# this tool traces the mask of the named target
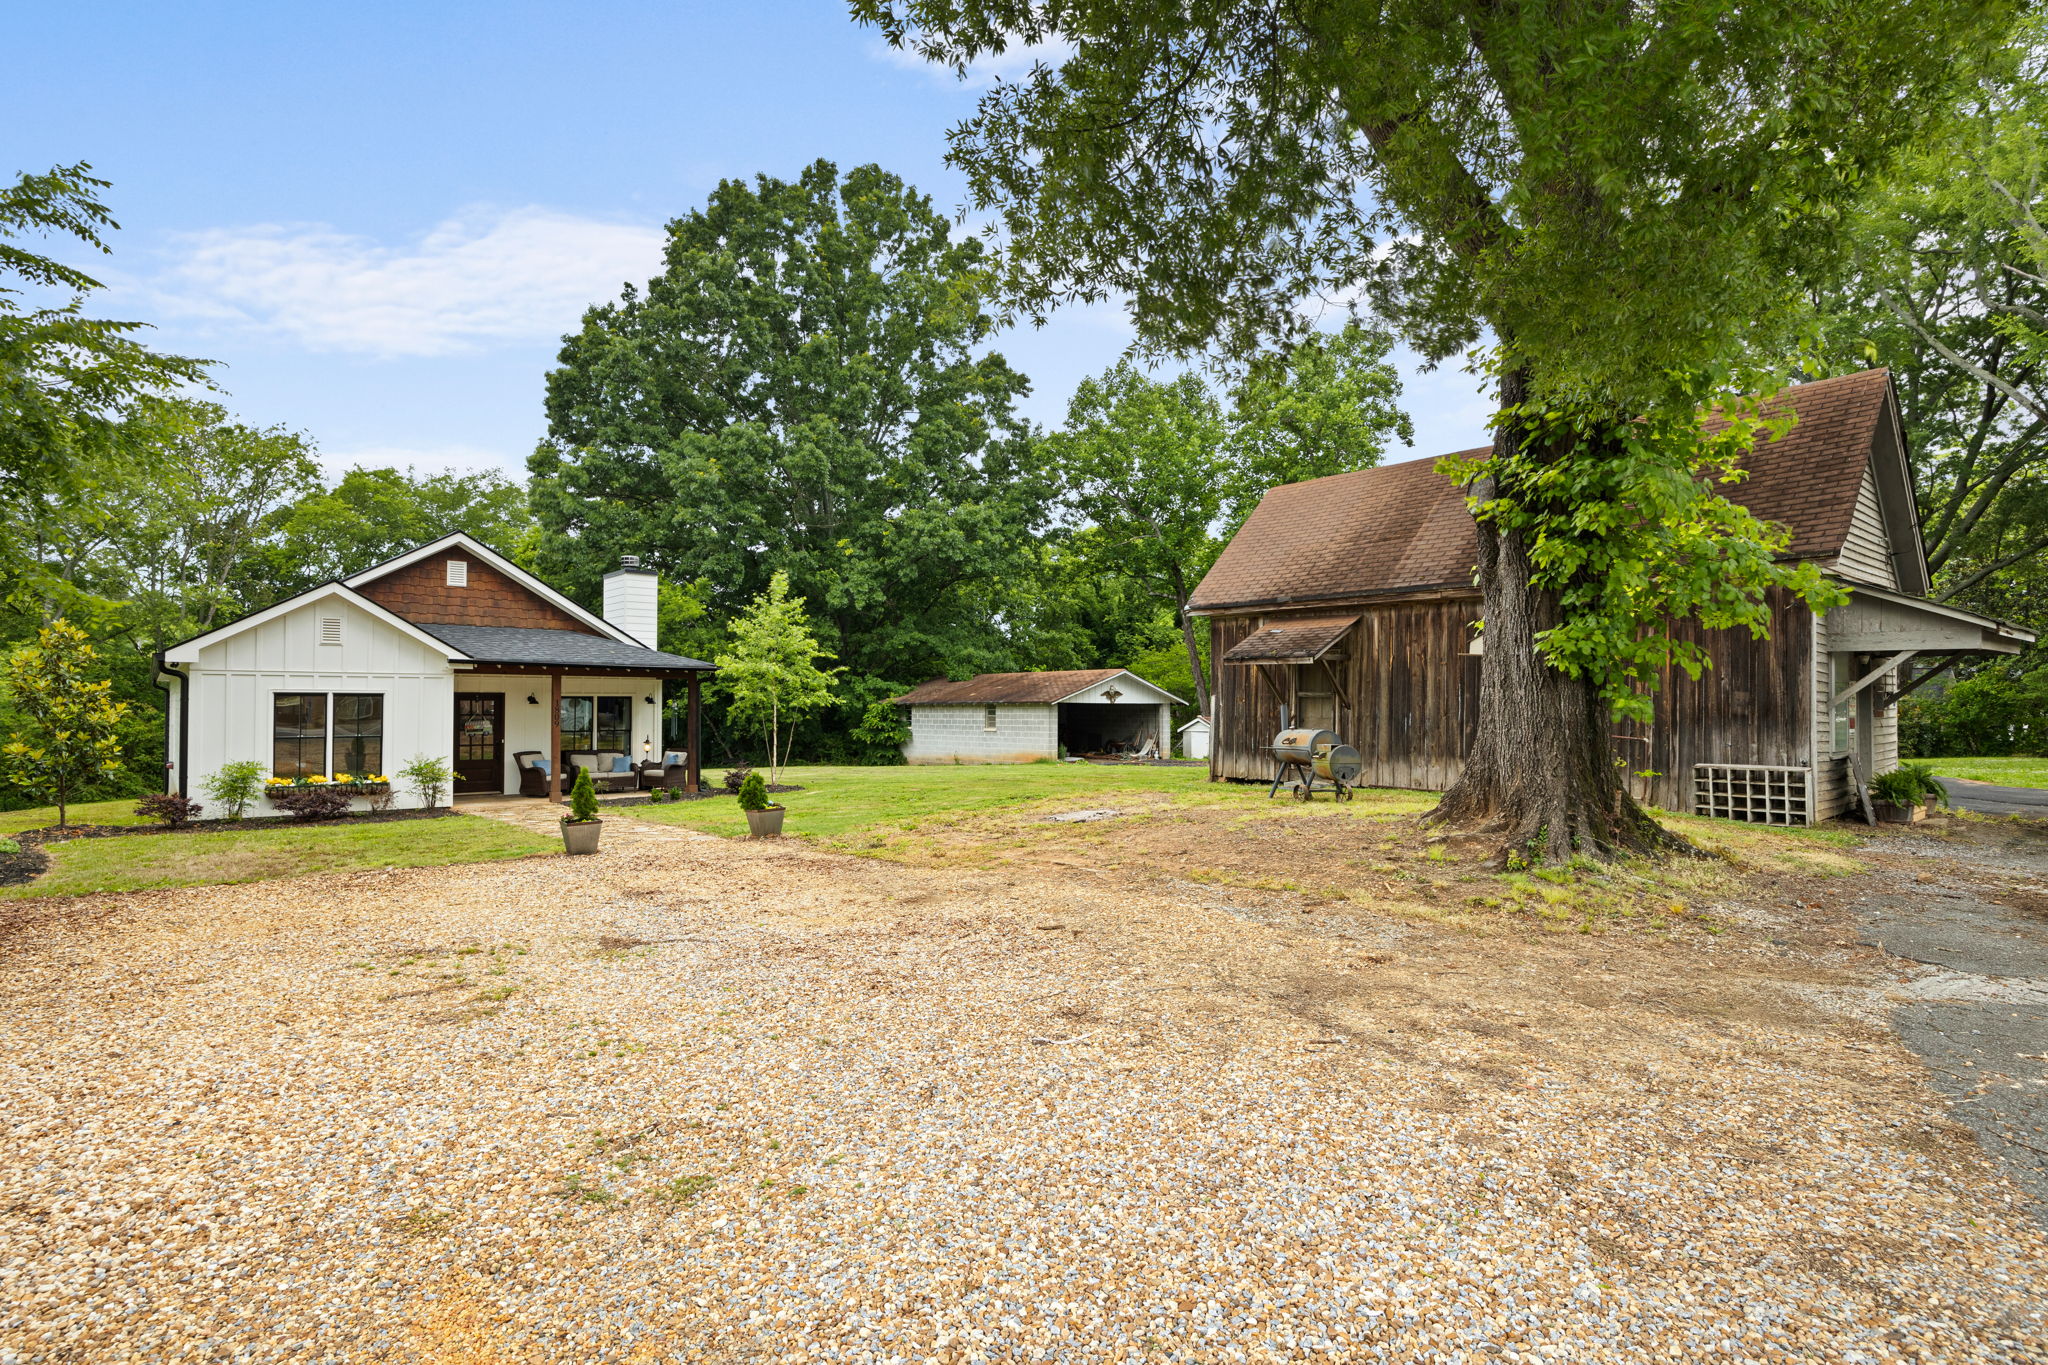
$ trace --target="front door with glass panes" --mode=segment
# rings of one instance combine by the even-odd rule
[[[460,793],[502,792],[504,783],[503,693],[458,693],[454,699],[455,715],[454,720],[455,792]]]

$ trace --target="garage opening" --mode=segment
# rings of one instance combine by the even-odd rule
[[[1059,707],[1059,741],[1069,756],[1130,755],[1143,751],[1150,742],[1160,754],[1170,753],[1167,738],[1159,734],[1159,706],[1092,703],[1062,703]]]

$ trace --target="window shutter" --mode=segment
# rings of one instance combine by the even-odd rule
[[[340,646],[342,642],[342,622],[340,617],[322,617],[320,624],[320,643],[324,646]]]
[[[446,561],[446,582],[448,586],[462,587],[467,585],[467,564],[466,560],[450,559]]]

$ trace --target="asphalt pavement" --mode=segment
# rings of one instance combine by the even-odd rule
[[[1942,778],[1949,793],[1952,805],[1975,812],[1998,815],[2018,815],[2048,820],[2048,789],[2009,786],[1952,778]]]
[[[1956,845],[1915,835],[1880,837],[1873,847],[1912,856],[1924,871],[1859,899],[1864,941],[1937,969],[1916,979],[1896,997],[1891,1023],[1903,1040],[1922,1058],[1956,1118],[1975,1130],[1980,1142],[2034,1200],[2036,1213],[2048,1222],[2048,840],[2028,833],[1997,847]]]

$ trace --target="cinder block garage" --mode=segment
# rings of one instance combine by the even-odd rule
[[[1062,747],[1069,756],[1149,756],[1172,757],[1171,707],[1182,700],[1126,670],[1106,669],[980,675],[963,681],[933,680],[893,700],[908,710],[911,737],[904,750],[908,763],[1029,762],[1058,757]]]

